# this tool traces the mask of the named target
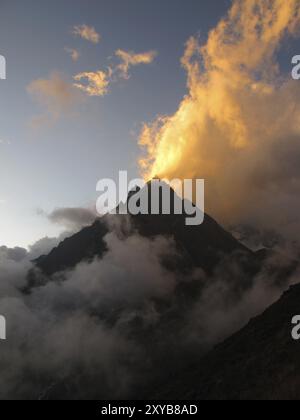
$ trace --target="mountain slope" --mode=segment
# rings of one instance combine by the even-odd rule
[[[105,222],[97,219],[94,224],[81,230],[81,231],[63,241],[47,255],[41,256],[35,261],[36,265],[44,274],[49,275],[68,269],[73,268],[79,263],[84,260],[90,260],[95,257],[102,257],[106,250],[104,239],[109,230]]]
[[[248,249],[227,232],[210,217],[206,214],[203,224],[196,226],[186,226],[186,214],[178,215],[173,213],[170,215],[165,215],[161,213],[154,215],[144,215],[128,216],[132,227],[137,233],[144,237],[151,238],[160,235],[169,236],[173,237],[178,248],[184,257],[185,261],[184,265],[189,268],[193,266],[202,268],[207,273],[211,273],[222,258],[227,257],[233,254],[239,254],[249,259],[248,264],[250,269],[254,267],[256,259],[255,254]],[[102,257],[106,250],[104,239],[109,230],[107,216],[95,221],[93,225],[84,229],[70,238],[65,240],[47,256],[43,256],[36,261],[37,266],[47,275],[51,275],[59,271],[72,268],[80,262],[84,260],[89,260],[95,257]],[[170,195],[172,199],[179,200],[172,189]],[[122,215],[109,216],[120,220]]]
[[[292,287],[274,304],[261,315],[254,319],[243,329],[218,346],[199,362],[180,374],[171,384],[166,384],[157,397],[168,399],[227,400],[249,400],[300,399],[300,342],[293,340],[291,336],[292,326],[291,321],[294,316],[300,313],[300,285]]]
[[[116,232],[121,242],[134,233],[150,239],[160,236],[173,237],[179,252],[177,259],[173,254],[171,261],[160,261],[165,267],[164,275],[171,274],[176,279],[174,291],[163,298],[150,296],[132,303],[125,302],[92,305],[92,316],[107,328],[130,340],[139,355],[129,369],[132,382],[129,390],[120,394],[122,398],[161,399],[230,399],[274,397],[277,385],[288,370],[283,356],[292,352],[289,323],[300,297],[300,289],[292,303],[275,305],[262,316],[251,322],[248,326],[202,358],[220,338],[216,338],[208,344],[205,339],[207,318],[224,316],[222,301],[230,308],[240,302],[257,280],[256,275],[260,269],[270,283],[286,285],[289,277],[297,267],[292,260],[284,265],[272,265],[271,261],[277,260],[276,256],[266,252],[254,253],[240,243],[209,216],[205,215],[204,223],[198,226],[187,226],[185,222],[186,214],[163,215],[161,211],[156,215],[116,216],[106,216],[64,241],[48,255],[39,258],[35,263],[48,276],[63,270],[74,268],[79,262],[103,257],[108,250],[105,238],[110,231]],[[69,398],[86,399],[111,398],[111,389],[104,386],[100,371],[95,370],[92,376],[83,368],[78,376],[73,371],[63,379],[54,382],[44,395],[45,399]],[[92,280],[102,273],[96,261],[97,271],[92,273],[92,279],[84,272],[82,285],[84,290]],[[39,283],[33,278],[27,291],[32,292]],[[298,368],[296,353],[287,359],[295,360],[293,368]],[[131,264],[134,268],[137,256],[135,250]],[[221,303],[211,295],[211,290],[221,298]],[[143,282],[144,271],[139,273],[138,282]],[[228,336],[239,327],[227,331],[222,337]],[[111,278],[105,274],[103,279],[110,284]],[[197,271],[192,271],[199,266],[207,275]],[[223,317],[219,322],[218,328],[225,325]],[[124,279],[130,283],[132,273]],[[67,278],[74,273],[66,273],[62,278]],[[151,278],[152,266],[147,268]],[[207,299],[213,304],[206,307]],[[189,276],[189,269],[196,276]],[[63,291],[63,283],[58,282]],[[113,290],[118,290],[118,283]],[[244,325],[243,320],[238,325]]]

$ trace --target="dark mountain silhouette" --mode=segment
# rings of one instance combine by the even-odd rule
[[[225,257],[235,254],[248,260],[249,270],[255,266],[256,256],[247,248],[226,231],[214,220],[206,214],[202,225],[196,226],[185,226],[186,214],[176,215],[171,205],[171,215],[164,215],[161,210],[158,215],[144,215],[128,216],[133,229],[139,234],[147,238],[151,238],[160,235],[173,237],[177,246],[185,260],[184,265],[188,267],[200,267],[207,273],[211,273],[218,263]],[[96,220],[93,225],[85,228],[71,237],[66,239],[56,248],[51,251],[49,255],[40,257],[35,263],[46,275],[51,275],[57,272],[72,268],[82,261],[97,257],[101,258],[107,250],[104,239],[109,230],[107,216]],[[164,184],[163,188],[169,190],[172,203],[181,200],[170,187]],[[130,192],[129,198],[136,194],[147,194],[146,189]],[[149,200],[149,209],[151,206],[151,200]],[[120,215],[110,216],[120,218]]]
[[[300,400],[300,342],[293,340],[291,335],[292,327],[292,318],[300,313],[300,284],[292,287],[274,304],[261,315],[250,321],[247,326],[218,346],[200,361],[191,366],[163,387],[159,392],[159,397],[169,399],[230,400],[273,400],[279,399]]]
[[[203,276],[188,282],[181,281],[189,270],[201,267],[207,281],[216,281],[215,270],[220,267],[223,273],[222,280],[230,282],[233,302],[237,302],[255,281],[255,276],[263,267],[274,283],[285,283],[298,264],[292,260],[280,267],[264,264],[269,259],[274,260],[274,251],[261,250],[255,253],[244,246],[209,216],[205,215],[203,224],[196,226],[186,226],[186,214],[175,214],[176,200],[182,202],[172,189],[164,185],[175,204],[171,209],[171,215],[163,215],[161,207],[156,215],[129,215],[124,226],[120,222],[124,216],[118,214],[97,219],[93,224],[64,241],[48,255],[40,257],[35,263],[50,281],[53,274],[73,268],[79,263],[103,257],[107,251],[105,237],[116,225],[123,238],[135,232],[145,238],[153,238],[161,235],[173,238],[179,252],[176,259],[162,261],[168,270],[174,271],[179,280],[173,295],[165,299],[152,299],[151,304],[160,321],[147,325],[139,314],[145,302],[139,302],[134,308],[124,308],[133,314],[122,331],[134,341],[143,355],[132,369],[138,379],[129,394],[129,398],[156,399],[219,399],[272,398],[296,395],[300,398],[297,390],[299,382],[296,372],[300,370],[300,357],[297,361],[297,344],[290,339],[290,320],[298,311],[297,305],[300,300],[300,286],[292,289],[276,304],[242,330],[207,354],[208,348],[201,344],[190,347],[183,339],[192,309],[202,297]],[[45,399],[89,399],[110,398],[103,389],[100,377],[90,378],[81,371],[79,379],[73,376],[54,385],[45,395]],[[95,308],[93,314],[110,327],[117,326],[124,307]],[[139,189],[130,193],[129,197],[141,198],[150,191]],[[35,287],[34,278],[31,278],[31,287]],[[129,204],[120,204],[119,210]]]

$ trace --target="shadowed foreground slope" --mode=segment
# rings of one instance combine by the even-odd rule
[[[202,360],[190,367],[186,372],[182,372],[172,383],[168,384],[158,393],[157,397],[169,399],[240,400],[251,399],[249,400],[300,399],[300,342],[293,340],[291,336],[292,327],[291,321],[294,316],[300,313],[300,285],[291,287],[280,299],[260,316],[250,321],[246,327],[219,345]]]

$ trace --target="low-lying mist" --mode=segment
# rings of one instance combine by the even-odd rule
[[[250,318],[258,314],[277,299],[288,286],[296,280],[296,274],[281,282],[275,281],[274,272],[290,264],[290,259],[281,252],[267,258],[260,272],[250,284],[244,287],[245,275],[239,265],[231,261],[222,261],[210,277],[197,268],[185,273],[166,268],[165,260],[181,258],[172,237],[159,236],[149,239],[141,236],[132,229],[128,218],[112,217],[109,224],[110,231],[105,238],[108,250],[103,258],[81,263],[74,268],[47,278],[36,269],[32,261],[37,257],[37,252],[44,254],[56,245],[55,240],[44,239],[29,250],[0,248],[0,312],[7,319],[7,340],[0,343],[0,399],[71,399],[149,397],[154,396],[156,387],[164,382],[174,371],[182,369],[192,360],[199,360],[202,354],[247,323]],[[29,270],[34,270],[36,276],[41,278],[40,285],[26,290]]]

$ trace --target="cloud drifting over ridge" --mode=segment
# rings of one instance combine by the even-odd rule
[[[237,292],[244,274],[233,261],[221,263],[212,277],[206,278],[201,270],[185,275],[167,269],[162,263],[162,257],[175,259],[179,255],[173,239],[159,236],[149,239],[142,237],[135,232],[128,219],[116,216],[109,220],[110,231],[105,238],[108,251],[101,260],[96,258],[79,264],[71,270],[59,273],[52,278],[44,279],[41,273],[36,273],[41,281],[28,293],[21,293],[27,282],[27,272],[33,268],[31,261],[38,251],[45,253],[52,240],[40,241],[31,248],[29,253],[20,248],[11,249],[0,247],[0,313],[6,316],[9,325],[7,341],[0,345],[0,399],[85,399],[132,398],[159,375],[168,371],[168,364],[172,372],[191,360],[190,356],[194,354],[198,362],[202,352],[245,324],[254,315],[276,300],[293,279],[287,279],[284,284],[276,285],[274,281],[274,268],[262,270],[249,289]],[[184,297],[184,288],[196,280],[201,286],[201,293],[192,287],[193,298]]]
[[[64,382],[71,380],[74,386],[79,379],[79,388],[73,391],[82,397],[101,396],[108,398],[114,396],[127,395],[138,364],[144,362],[139,353],[139,345],[126,336],[126,329],[137,314],[137,309],[140,305],[140,315],[146,323],[156,322],[155,312],[147,302],[152,298],[165,296],[173,292],[175,284],[174,277],[160,265],[160,256],[173,247],[167,239],[159,238],[149,241],[134,235],[124,241],[112,232],[106,239],[110,251],[104,259],[80,264],[70,272],[63,273],[55,280],[65,279],[62,283],[54,280],[32,290],[27,296],[20,291],[26,284],[26,274],[32,266],[30,262],[32,254],[20,249],[0,248],[0,312],[5,315],[9,325],[8,340],[0,345],[1,364],[0,398],[23,398],[46,399],[58,387],[58,397],[63,397],[66,392],[59,389]],[[104,310],[108,316],[111,311],[116,311],[118,321],[111,325],[101,318]],[[86,390],[85,385],[90,382],[91,388]],[[33,379],[37,375],[39,380]]]
[[[48,219],[53,223],[59,224],[63,226],[68,229],[75,230],[79,229],[86,226],[90,225],[97,219],[97,214],[95,210],[94,211],[90,209],[86,208],[76,208],[58,208],[54,210],[54,211],[47,215]]]
[[[285,35],[298,35],[300,26],[300,3],[296,0],[234,0],[228,15],[210,32],[206,44],[202,45],[193,37],[188,42],[181,62],[187,73],[188,95],[183,99],[174,115],[160,117],[152,123],[144,126],[139,141],[146,153],[139,164],[146,177],[187,178],[206,178],[207,207],[210,213],[225,223],[255,223],[272,228],[279,228],[287,234],[300,231],[297,214],[300,207],[300,176],[299,159],[300,115],[300,84],[279,75],[276,54]]]

